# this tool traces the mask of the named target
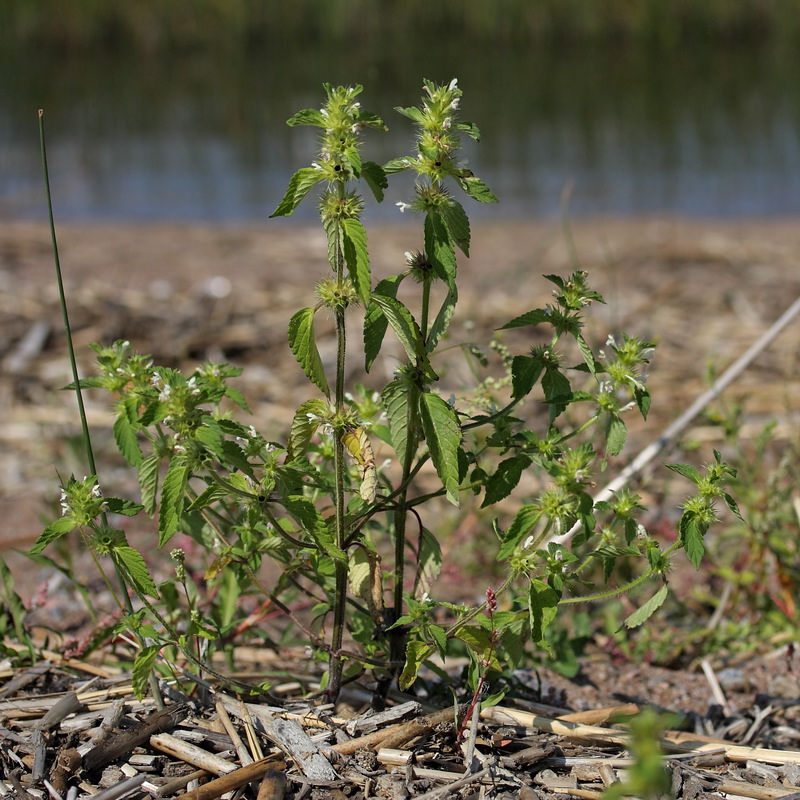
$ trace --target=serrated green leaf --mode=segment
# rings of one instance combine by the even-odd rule
[[[610,416],[606,432],[606,453],[610,456],[617,456],[623,450],[627,435],[627,428],[624,422],[618,415],[615,414]]]
[[[408,689],[414,682],[423,663],[434,652],[434,647],[424,642],[418,641],[412,641],[407,643],[406,652],[406,660],[401,674],[399,680],[399,685],[402,690]]]
[[[437,625],[430,625],[427,629],[431,636],[442,659],[446,659],[447,639],[445,630],[441,627]]]
[[[318,183],[324,179],[322,171],[311,167],[299,169],[291,178],[285,194],[280,204],[270,216],[271,219],[280,216],[290,216],[308,192]]]
[[[388,181],[385,173],[381,166],[374,162],[370,161],[363,162],[361,171],[362,177],[370,188],[378,202],[382,202],[384,198],[384,190],[388,188]]]
[[[439,212],[430,210],[426,215],[424,225],[424,237],[425,251],[436,275],[450,287],[455,284],[457,268],[457,264],[453,242],[448,228]]]
[[[417,123],[422,124],[424,121],[424,117],[422,111],[415,107],[395,107],[394,110],[398,113],[412,120]]]
[[[634,390],[634,398],[638,408],[642,416],[642,418],[646,420],[651,406],[651,396],[649,390],[646,388],[638,388]]]
[[[486,628],[468,625],[459,629],[454,637],[462,641],[479,657],[481,661],[488,659],[489,663],[487,668],[495,670],[500,670],[500,666],[490,632]]]
[[[388,325],[388,319],[379,305],[370,303],[367,307],[364,324],[364,333],[365,369],[368,373],[380,351]],[[375,294],[395,298],[399,286],[404,276],[399,275],[381,280],[375,288]]]
[[[289,325],[288,335],[290,347],[298,362],[306,375],[326,396],[330,394],[321,359],[314,336],[314,308],[308,307],[299,311],[293,315]]]
[[[439,477],[445,488],[447,499],[455,506],[459,506],[459,477],[458,452],[461,440],[461,429],[455,411],[439,396],[429,392],[423,392],[420,397],[420,419],[431,459]]]
[[[510,557],[513,553],[517,545],[533,530],[541,515],[541,513],[535,505],[531,504],[526,504],[519,509],[514,519],[505,534],[498,555],[498,560],[503,561]]]
[[[76,528],[77,526],[71,517],[62,517],[47,526],[30,549],[27,555],[35,555],[41,553],[47,545],[63,536]]]
[[[571,386],[567,377],[556,367],[545,368],[541,383],[546,401],[550,407],[550,418],[551,422],[565,410],[571,398]]]
[[[590,373],[595,374],[599,367],[592,351],[582,335],[577,334],[575,338],[584,361]]]
[[[146,595],[157,598],[159,594],[149,573],[143,556],[135,549],[127,545],[120,545],[113,549],[114,557],[120,561],[131,580],[137,593],[141,595]]]
[[[138,468],[142,459],[142,453],[137,438],[137,432],[135,428],[131,423],[127,416],[118,416],[113,425],[113,435],[119,451],[125,460],[133,466]]]
[[[328,409],[324,401],[317,399],[312,399],[300,405],[295,413],[291,425],[287,449],[287,462],[291,461],[304,453]]]
[[[699,569],[705,551],[704,538],[705,529],[694,514],[685,512],[680,519],[678,524],[680,539],[686,552],[688,558],[695,568]]]
[[[159,472],[161,461],[161,456],[157,453],[153,453],[142,460],[138,470],[138,476],[141,494],[142,503],[147,513],[152,515],[155,510]]]
[[[144,509],[143,505],[132,501],[114,497],[105,498],[106,509],[111,513],[126,516],[134,516]]]
[[[723,498],[726,504],[729,509],[740,521],[745,522],[738,505],[735,499],[728,493],[723,493]]]
[[[524,470],[532,463],[529,456],[522,454],[507,458],[499,464],[495,472],[488,480],[486,484],[484,499],[481,506],[483,508],[496,503],[507,497],[518,484]]]
[[[218,461],[222,461],[222,445],[224,438],[222,431],[214,422],[211,418],[207,418],[204,424],[200,425],[194,432],[194,437],[196,441],[204,445],[207,451]]]
[[[468,176],[464,177],[459,177],[457,180],[464,192],[472,198],[482,203],[497,203],[498,199],[491,191],[486,184],[479,179],[473,176]]]
[[[350,167],[354,177],[358,180],[361,176],[362,164],[359,148],[355,146],[351,146],[344,151],[343,155],[345,159]]]
[[[228,398],[239,407],[248,413],[252,413],[243,394],[237,389],[231,387],[227,387],[224,396]]]
[[[497,330],[503,330],[532,325],[534,326],[549,321],[549,312],[543,309],[535,309],[513,319]]]
[[[665,467],[688,479],[696,485],[700,483],[701,477],[697,469],[690,465],[686,464],[666,464]]]
[[[189,474],[189,467],[181,458],[173,458],[162,483],[161,498],[159,510],[159,548],[163,547],[178,529],[182,517],[184,504],[184,497]]]
[[[224,487],[214,483],[209,486],[194,499],[186,509],[187,512],[198,511],[208,507],[218,500],[223,499],[227,493]]]
[[[458,292],[455,282],[449,289],[436,317],[430,328],[426,345],[427,352],[433,352],[441,339],[445,334],[449,326],[454,313],[458,297]]]
[[[637,627],[644,623],[664,602],[668,595],[668,586],[665,582],[661,587],[647,602],[625,619],[624,625],[629,629]]]
[[[462,251],[469,258],[470,234],[470,225],[468,217],[462,205],[455,200],[451,200],[450,202],[440,207],[439,212],[447,228],[451,239]]]
[[[386,385],[381,394],[381,398],[387,417],[391,438],[391,444],[394,449],[400,464],[405,462],[408,443],[408,415],[409,387],[401,381],[393,380]]]
[[[132,669],[131,680],[132,687],[134,694],[139,701],[143,700],[147,693],[149,678],[155,662],[159,654],[161,647],[160,645],[149,645],[142,648],[138,653],[134,661]]]
[[[455,123],[453,127],[458,130],[465,133],[476,141],[480,141],[480,132],[478,126],[472,122],[464,121],[460,121]]]
[[[515,399],[522,399],[531,392],[543,370],[543,366],[541,360],[532,358],[528,356],[514,356],[512,360],[512,397]]]
[[[287,510],[292,516],[311,537],[321,550],[334,559],[343,563],[347,563],[347,554],[336,546],[332,533],[323,516],[308,498],[298,495],[294,495],[284,499],[284,504]]]
[[[411,159],[407,157],[399,157],[391,160],[383,165],[382,169],[385,174],[395,174],[409,169],[412,165]]]
[[[558,609],[559,596],[553,588],[540,579],[532,578],[529,593],[529,616],[532,641],[550,651],[550,647],[545,640],[545,631],[555,617]]]
[[[431,380],[436,380],[438,377],[431,367],[420,329],[410,312],[400,301],[393,297],[372,293],[371,298],[371,304],[377,305],[383,313],[403,346],[411,363],[418,367]]]
[[[293,127],[297,126],[306,125],[321,127],[327,127],[327,123],[321,112],[316,109],[303,109],[295,114],[286,122],[287,126]]]
[[[368,305],[371,287],[370,261],[367,248],[367,238],[366,231],[362,223],[357,219],[344,219],[342,223],[343,245],[343,253],[350,277],[364,306]]]

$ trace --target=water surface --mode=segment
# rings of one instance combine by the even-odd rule
[[[800,54],[748,48],[661,53],[605,48],[547,51],[439,41],[432,31],[411,42],[375,42],[343,52],[321,43],[278,42],[256,53],[207,52],[151,58],[130,53],[4,53],[0,62],[0,219],[44,218],[36,111],[44,107],[56,214],[60,220],[170,220],[240,222],[265,219],[279,201],[291,171],[313,159],[314,131],[285,127],[285,120],[298,108],[320,105],[322,81],[364,84],[363,106],[384,115],[390,132],[367,135],[368,156],[380,162],[410,151],[411,123],[393,112],[393,106],[418,104],[423,76],[445,81],[456,75],[464,91],[463,116],[480,124],[482,144],[464,148],[470,166],[502,199],[500,207],[472,207],[469,213],[485,218],[527,218],[556,216],[567,186],[573,215],[681,214],[715,216],[786,216],[800,213]],[[381,207],[369,206],[371,219],[401,220],[394,204],[407,197],[408,185],[398,181]],[[295,215],[303,222],[314,218],[312,205]]]

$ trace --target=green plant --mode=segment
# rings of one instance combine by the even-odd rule
[[[562,606],[613,597],[652,580],[659,587],[625,623],[639,626],[665,601],[671,557],[681,548],[698,567],[718,498],[737,508],[723,487],[732,472],[717,454],[704,473],[684,464],[670,467],[695,485],[684,505],[677,541],[664,550],[638,521],[642,500],[628,489],[595,503],[589,491],[626,441],[625,413],[648,413],[650,398],[643,375],[654,346],[624,334],[612,335],[596,354],[582,334],[587,310],[603,300],[580,269],[565,278],[548,274],[554,299],[502,325],[505,332],[537,328],[546,337],[517,355],[496,341],[501,374],[482,377],[448,397],[436,387],[454,348],[444,345],[458,300],[457,251],[470,255],[470,226],[466,210],[451,192],[455,187],[477,202],[497,202],[489,188],[457,160],[461,134],[479,139],[478,127],[458,117],[461,93],[455,80],[443,86],[426,81],[422,106],[396,109],[417,126],[415,151],[382,166],[361,159],[361,133],[384,125],[357,102],[362,87],[326,87],[325,106],[298,112],[288,123],[321,129],[318,160],[297,171],[273,216],[289,215],[313,188],[320,187],[319,207],[331,273],[316,285],[316,301],[293,314],[288,327],[290,349],[317,394],[298,407],[285,442],[269,441],[233,416],[232,407],[248,410],[244,397],[229,383],[240,371],[225,364],[205,364],[187,376],[133,352],[127,342],[94,346],[101,374],[75,383],[75,388],[103,388],[115,398],[114,436],[120,452],[138,472],[141,503],[103,496],[95,476],[65,482],[63,516],[47,527],[30,552],[35,553],[76,528],[94,554],[107,557],[141,604],[120,622],[140,638],[133,676],[139,693],[160,654],[183,659],[208,672],[214,646],[225,646],[245,627],[235,613],[241,598],[253,593],[282,613],[307,644],[328,661],[327,693],[337,698],[343,681],[373,669],[379,704],[393,678],[407,689],[430,658],[466,649],[473,661],[468,680],[477,699],[491,670],[514,668],[524,660],[526,644],[549,651],[548,629]],[[443,550],[429,523],[445,504],[475,506],[505,577],[479,604],[433,599]],[[380,202],[392,173],[411,172],[416,176],[414,197],[399,207],[423,215],[421,250],[407,252],[402,272],[373,282],[357,182],[364,181]],[[108,515],[156,514],[160,548],[181,531],[206,555],[202,580],[189,577],[186,552],[174,548],[175,575],[157,586],[142,557]],[[347,331],[362,320],[365,369],[375,366],[390,328],[407,357],[387,384],[376,389],[346,386]],[[335,320],[336,362],[324,364],[314,324],[326,312]],[[635,578],[615,585],[615,566],[622,558],[640,565]],[[522,476],[535,475],[538,485],[526,503],[518,500]],[[488,363],[479,349],[467,342],[462,350],[483,369]],[[599,564],[603,586],[593,586],[586,576]],[[277,577],[263,578],[264,561]]]

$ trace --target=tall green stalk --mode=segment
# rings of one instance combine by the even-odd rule
[[[81,422],[83,441],[90,473],[97,479],[97,469],[83,399],[75,354],[61,267],[55,227],[45,141],[44,122],[44,113],[41,108],[38,112],[40,147],[51,240],[63,323],[65,332],[75,394]],[[111,558],[119,582],[122,601],[128,614],[132,615],[134,611],[124,574],[116,558]],[[156,676],[150,671],[149,684],[154,700],[159,707],[163,707]],[[101,515],[101,526],[106,531],[109,526],[105,511]],[[144,647],[146,643],[143,637],[136,635],[140,645]]]
[[[335,561],[335,585],[334,612],[329,663],[329,679],[328,692],[330,697],[337,698],[341,689],[343,662],[339,653],[344,638],[348,572],[347,562]],[[337,434],[334,439],[335,509],[335,539],[337,548],[344,551],[346,546],[345,515],[346,504],[344,478],[347,467],[342,436]],[[337,345],[336,376],[334,395],[334,413],[336,419],[342,419],[344,412],[346,345],[346,331],[345,308],[339,305],[335,309],[335,321]],[[341,231],[337,224],[336,243],[336,283],[340,293],[344,294],[344,261]],[[344,184],[339,182],[337,189],[340,200],[344,201]]]

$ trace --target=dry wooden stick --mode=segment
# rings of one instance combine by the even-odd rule
[[[83,766],[86,771],[90,772],[103,767],[147,741],[154,735],[171,729],[186,717],[189,712],[188,706],[176,705],[155,712],[131,730],[123,732],[89,751],[83,758]]]
[[[418,797],[417,800],[436,800],[439,798],[451,795],[456,790],[473,783],[477,782],[491,774],[495,765],[490,765],[478,771],[461,778],[445,786],[430,791]]]
[[[257,800],[283,800],[286,791],[287,783],[287,779],[285,773],[276,769],[268,769],[265,773],[258,791]]]
[[[411,720],[398,726],[396,730],[389,729],[389,734],[380,741],[382,748],[399,749],[405,744],[418,736],[429,733],[439,724],[456,721],[457,714],[462,712],[463,708],[456,710],[452,708],[447,708],[428,715],[419,719]],[[345,744],[350,745],[359,740],[354,740]],[[362,737],[366,739],[370,737]]]
[[[272,755],[236,770],[216,779],[210,781],[204,785],[178,796],[175,800],[214,800],[224,794],[239,788],[262,778],[268,770],[286,770],[286,764],[281,759],[281,755]]]
[[[215,709],[222,724],[233,743],[240,761],[243,766],[253,763],[254,760],[241,739],[228,714],[223,704],[218,699],[215,704]]]
[[[633,716],[641,711],[641,707],[633,703],[628,703],[606,708],[590,710],[581,712],[559,715],[556,718],[562,721],[592,725],[598,725],[607,722],[614,717],[629,716]]]
[[[800,764],[800,751],[776,750],[737,745],[725,741],[678,731],[668,731],[663,734],[662,746],[665,751],[670,752],[708,753],[723,748],[726,759],[732,761],[745,761],[750,760],[779,765],[791,763]],[[572,723],[561,720],[538,716],[515,709],[500,706],[496,706],[482,710],[481,718],[501,724],[517,724],[572,738],[590,739],[606,743],[611,743],[627,746],[628,738],[626,734],[600,727]]]
[[[194,744],[179,739],[167,733],[160,733],[150,737],[150,745],[154,748],[205,771],[218,775],[228,774],[238,768],[235,764]]]
[[[777,798],[786,798],[794,791],[788,787],[771,787],[748,783],[739,781],[723,779],[719,784],[714,786],[714,790],[728,795],[735,795],[752,798],[759,800],[777,800]]]

